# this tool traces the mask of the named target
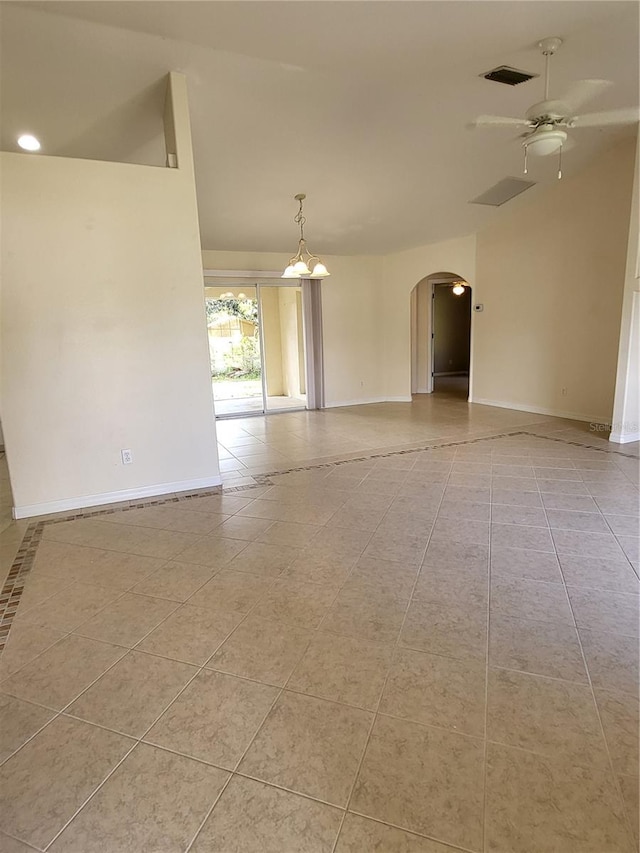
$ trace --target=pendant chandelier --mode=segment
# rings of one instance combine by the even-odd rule
[[[319,258],[308,251],[304,234],[304,226],[306,219],[303,214],[303,202],[306,196],[303,192],[294,197],[299,203],[299,209],[294,219],[300,229],[300,235],[297,254],[290,259],[282,277],[286,279],[313,278],[324,278],[330,275],[324,264],[321,263]]]

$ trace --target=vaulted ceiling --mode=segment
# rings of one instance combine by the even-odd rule
[[[638,3],[576,0],[406,2],[402,0],[281,2],[274,0],[218,2],[92,2],[2,2],[2,149],[15,151],[18,133],[28,131],[40,137],[46,154],[164,164],[161,117],[165,72],[178,69],[188,77],[203,248],[289,252],[295,241],[295,193],[306,192],[307,232],[314,251],[325,253],[384,253],[474,232],[496,213],[468,202],[500,179],[522,173],[522,151],[516,128],[469,130],[467,124],[478,114],[494,113],[519,116],[544,94],[541,77],[511,88],[478,76],[502,63],[541,74],[544,66],[536,44],[544,36],[559,35],[566,41],[552,63],[551,94],[560,93],[572,80],[603,77],[616,83],[588,107],[591,111],[638,104]],[[571,131],[576,144],[564,157],[564,175],[574,174],[602,149],[637,130],[633,126]],[[529,193],[540,193],[557,178],[554,157],[531,160],[529,177],[539,184]],[[526,194],[508,204],[526,204]]]

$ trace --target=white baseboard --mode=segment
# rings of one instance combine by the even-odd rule
[[[222,485],[222,477],[218,476],[153,485],[139,488],[123,490],[113,492],[82,496],[36,504],[15,506],[12,509],[13,518],[18,519],[55,513],[78,509],[84,509],[119,502],[146,498],[159,497],[166,494],[204,489]]]
[[[610,442],[623,444],[640,441],[640,432],[635,432],[631,433],[627,432],[612,432],[609,437]]]
[[[324,408],[330,408],[345,407],[370,404],[374,403],[395,402],[412,402],[412,398],[411,395],[404,395],[400,396],[388,397],[385,396],[381,397],[363,398],[347,401],[326,402]]]
[[[503,401],[496,401],[475,397],[469,401],[478,404],[532,413],[592,423],[606,423],[610,421],[610,417],[600,416],[587,416],[580,413],[564,411],[525,404],[520,404]]]

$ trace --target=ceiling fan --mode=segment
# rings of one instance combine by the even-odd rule
[[[527,110],[524,118],[481,115],[472,123],[473,127],[514,125],[528,128],[521,136],[524,150],[524,173],[527,173],[527,154],[546,155],[559,152],[559,163],[558,178],[562,178],[561,163],[562,148],[570,141],[565,129],[635,123],[640,120],[640,112],[637,106],[600,112],[579,114],[579,109],[590,100],[613,85],[611,81],[598,79],[577,80],[560,99],[549,99],[549,75],[550,59],[562,45],[562,39],[558,37],[548,37],[539,42],[538,46],[545,57],[545,87],[544,100],[534,104]]]

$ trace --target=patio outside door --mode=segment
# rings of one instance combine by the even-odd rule
[[[266,283],[238,284],[237,280],[228,284],[211,283],[205,279],[205,296],[213,391],[217,418],[306,408],[306,377],[301,286],[294,283],[273,285]]]

